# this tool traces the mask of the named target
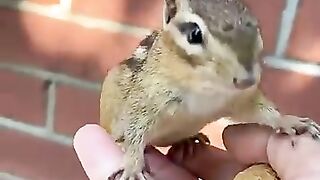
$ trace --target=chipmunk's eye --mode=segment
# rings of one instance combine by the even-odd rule
[[[203,42],[203,34],[200,28],[197,24],[192,22],[187,22],[189,23],[183,23],[179,25],[180,32],[186,35],[187,39],[187,41],[191,44],[202,44]]]
[[[198,26],[193,29],[192,30],[188,35],[187,39],[190,44],[201,44],[203,41],[202,33],[199,27]]]

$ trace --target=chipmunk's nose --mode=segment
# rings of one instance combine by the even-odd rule
[[[246,89],[252,86],[256,83],[256,81],[253,77],[249,77],[251,78],[241,79],[233,78],[233,82],[236,88],[241,89],[241,90]]]

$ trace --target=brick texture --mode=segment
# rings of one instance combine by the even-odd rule
[[[0,129],[0,142],[1,146],[0,157],[1,160],[0,165],[0,171],[8,172],[8,173],[34,180],[86,180],[87,178],[75,153],[72,148],[39,139],[20,133],[8,130]]]
[[[136,45],[137,46],[139,39],[123,34],[110,33],[105,31],[93,29],[83,28],[77,25],[57,20],[50,19],[29,13],[20,13],[9,10],[0,9],[0,22],[1,26],[0,31],[0,61],[12,62],[22,64],[32,65],[47,69],[51,71],[64,73],[78,77],[91,80],[101,80],[106,73],[108,68],[122,60],[130,55]]]
[[[262,76],[262,88],[266,94],[267,97],[274,102],[278,107],[280,111],[286,114],[292,114],[302,116],[306,116],[312,118],[320,123],[320,113],[319,108],[320,93],[320,78],[313,77],[291,72],[284,71],[266,68]]]
[[[307,61],[311,61],[320,62],[320,21],[319,17],[320,1],[301,0],[298,10],[293,31],[291,35],[291,40],[287,52],[289,57],[303,60]]]
[[[86,0],[74,0],[72,8],[73,12],[100,18],[103,18],[119,22],[140,26],[152,28],[157,28],[161,26],[163,0],[116,0],[118,1],[110,0],[96,0],[94,4]]]
[[[60,3],[60,0],[28,0],[28,1],[43,5],[55,5]]]
[[[98,123],[99,119],[99,106],[100,94],[95,92],[88,91],[66,86],[58,87],[57,94],[57,98],[56,121],[56,131],[66,134],[73,135],[76,131],[78,129],[82,126],[87,123]]]
[[[120,0],[116,1],[108,0],[98,0],[98,3],[91,3],[85,0],[73,0],[73,10],[77,13],[79,13],[107,19],[124,23],[152,28],[157,28],[161,27],[162,19],[162,12],[163,0],[156,0],[152,1],[146,0]],[[257,15],[262,25],[262,31],[265,41],[265,45],[266,53],[270,53],[273,52],[275,45],[277,36],[278,28],[280,21],[281,14],[285,4],[285,0],[271,0],[267,1],[261,0],[245,0],[255,15]],[[273,12],[270,15],[271,10]]]
[[[101,80],[106,73],[107,69],[130,55],[140,39],[124,34],[109,33],[104,31],[84,28],[74,24],[51,19],[28,13],[19,13],[9,10],[2,9],[0,12],[0,24],[4,24],[0,31],[0,37],[2,40],[0,43],[0,55],[1,61],[7,61],[25,64],[32,64],[56,72],[63,72],[74,76],[92,80]],[[161,12],[162,2],[137,1],[118,1],[110,6],[110,1],[102,1],[98,3],[87,3],[83,0],[74,0],[74,7],[81,6],[86,10],[106,14],[110,13],[115,16],[122,12],[119,8],[127,8],[130,10],[122,10],[129,14],[122,14],[122,16],[128,18],[125,22],[138,25],[142,22],[144,23],[151,22],[156,24],[149,26],[153,27],[157,24],[161,23],[161,16],[157,17]],[[264,3],[256,1],[247,0],[255,13],[261,19],[262,27],[262,32],[265,40],[266,52],[271,53],[274,48],[280,13],[283,7],[283,1],[273,0],[268,3]],[[266,13],[272,9],[274,12],[271,16]],[[113,11],[104,8],[116,8]],[[102,10],[94,10],[95,7]],[[115,20],[120,20],[114,16]],[[89,12],[84,14],[90,14]]]
[[[45,89],[44,82],[40,80],[31,78],[5,71],[0,71],[0,83],[1,81],[0,90],[0,116],[17,119],[25,122],[33,124],[40,125],[44,124],[45,109],[46,107]]]

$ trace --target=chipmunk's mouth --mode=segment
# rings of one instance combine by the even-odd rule
[[[254,78],[250,77],[246,79],[242,79],[240,80],[237,78],[233,78],[233,83],[236,88],[242,90],[249,88],[256,84],[256,80]]]

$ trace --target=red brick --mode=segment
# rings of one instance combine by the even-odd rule
[[[320,62],[320,21],[319,17],[320,1],[302,0],[298,9],[297,16],[295,22],[294,28],[291,35],[290,43],[287,50],[287,55],[292,58],[295,58],[308,61],[313,61]]]
[[[129,24],[147,27],[151,27],[153,28],[160,27],[162,22],[162,10],[163,0],[116,0],[118,1],[110,0],[96,0],[94,4],[86,0],[73,0],[72,10],[76,13],[85,14],[83,15],[88,15],[100,18],[105,18],[111,20]]]
[[[268,68],[266,68],[263,74],[262,79],[262,88],[265,92],[267,97],[273,101],[278,105],[280,111],[287,114],[292,114],[302,116],[306,116],[312,118],[320,123],[320,113],[319,109],[320,103],[320,78],[308,76],[292,72],[290,72]]]
[[[0,142],[1,146],[0,157],[0,171],[6,172],[29,179],[36,180],[73,180],[71,179],[84,180],[87,178],[75,153],[72,147],[63,146],[42,139],[38,139],[28,135],[8,130],[1,129],[0,134]]]
[[[90,123],[98,123],[99,119],[99,104],[100,96],[99,92],[94,92],[87,90],[80,89],[72,87],[64,86],[60,86],[57,91],[56,122],[55,126],[57,131],[66,134],[73,135],[79,128],[85,124]]]
[[[29,1],[37,3],[43,5],[53,5],[61,3],[60,2],[60,0],[27,0]]]
[[[137,45],[140,39],[123,34],[111,33],[101,30],[86,28],[70,23],[39,16],[35,14],[12,11],[0,8],[0,22],[1,26],[0,31],[0,61],[4,61],[22,64],[30,64],[56,72],[61,72],[75,76],[92,80],[101,80],[109,67],[128,57]]]
[[[0,71],[0,83],[1,81],[0,90],[0,116],[21,120],[28,123],[40,125],[44,124],[45,113],[46,101],[45,90],[43,81],[29,77],[24,76],[5,71]]]
[[[80,77],[92,80],[101,80],[109,67],[129,56],[137,44],[140,39],[123,34],[109,33],[101,30],[85,28],[79,26],[71,23],[55,20],[29,13],[18,12],[4,9],[0,9],[0,23],[2,27],[0,29],[0,57],[1,61],[13,62],[23,64],[31,64],[57,72],[61,72]],[[283,1],[273,0],[267,3],[262,1],[256,4],[252,0],[248,2],[253,6],[253,11],[258,15],[261,20],[263,28],[263,34],[266,44],[266,49],[269,53],[273,49],[275,40],[278,18],[282,7]],[[149,10],[160,16],[148,15],[145,6],[151,6],[149,1],[141,1],[140,3],[133,1],[128,1],[132,10],[139,9],[136,11],[143,14],[141,15],[130,14],[123,17],[129,17],[138,21],[147,22],[146,17],[154,18],[160,20],[150,20],[150,22],[156,23],[160,23],[161,15],[161,5],[160,0],[152,3],[152,7],[160,9],[159,10]],[[104,6],[100,1],[97,3],[91,3],[85,8],[92,9],[91,7],[99,3],[99,8],[111,6]],[[112,6],[123,7],[124,1],[118,1]],[[274,13],[266,15],[271,9]],[[109,13],[109,10],[103,11]],[[120,10],[115,11],[120,13]],[[139,11],[140,6],[142,7]]]
[[[98,17],[102,17],[116,21],[121,21],[119,22],[154,28],[160,27],[162,22],[162,10],[163,0],[155,0],[151,1],[147,0],[120,0],[116,1],[108,0],[99,0],[95,3],[91,3],[85,0],[74,0],[73,8],[75,12]],[[271,53],[274,49],[276,41],[278,28],[280,21],[281,14],[285,4],[285,0],[271,0],[267,1],[261,0],[244,0],[250,7],[255,15],[257,15],[262,25],[262,32],[265,42],[265,48],[267,53]]]
[[[269,1],[263,0],[244,0],[244,1],[249,7],[253,14],[257,16],[259,21],[260,21],[262,34],[264,42],[265,53],[269,54],[273,52],[274,52],[277,39],[277,35],[279,26],[280,24],[282,12],[285,6],[285,0],[267,0]]]

